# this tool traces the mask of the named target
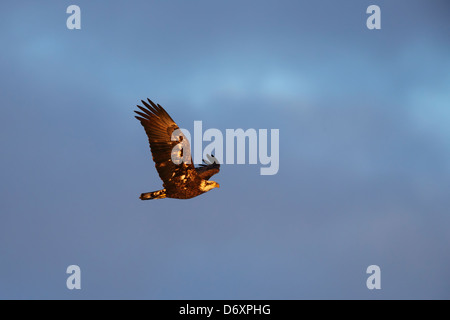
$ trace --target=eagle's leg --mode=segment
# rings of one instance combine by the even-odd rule
[[[140,195],[140,199],[142,200],[146,200],[159,199],[166,198],[166,189],[156,191],[147,193],[143,193]]]

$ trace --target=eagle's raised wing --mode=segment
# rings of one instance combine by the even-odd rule
[[[169,115],[159,104],[155,105],[149,98],[148,103],[142,100],[141,101],[146,108],[136,106],[143,112],[135,111],[139,116],[134,116],[140,121],[146,132],[148,138],[153,159],[160,178],[163,180],[163,184],[166,189],[175,188],[186,181],[185,177],[191,177],[196,174],[190,152],[190,146],[189,142],[181,132],[178,126]],[[178,160],[175,164],[172,160],[172,152],[176,152],[174,159]],[[181,161],[183,159],[186,161]]]
[[[196,169],[198,175],[203,179],[207,180],[220,171],[220,164],[218,160],[213,156],[215,155],[208,155],[207,153],[206,157],[207,155],[208,160],[203,160],[204,164],[200,164]]]

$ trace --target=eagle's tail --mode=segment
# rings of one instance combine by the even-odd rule
[[[166,198],[166,189],[156,191],[147,193],[143,193],[140,195],[140,199],[142,200],[146,200],[159,199]]]

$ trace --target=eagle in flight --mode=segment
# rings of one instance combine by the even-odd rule
[[[165,110],[158,104],[154,104],[151,100],[147,98],[148,102],[141,100],[144,107],[136,106],[142,111],[134,111],[139,115],[134,117],[139,120],[141,124],[144,128],[148,138],[153,159],[155,163],[156,169],[163,183],[163,189],[156,191],[140,194],[140,200],[146,200],[168,198],[185,199],[189,199],[197,196],[219,186],[217,182],[207,180],[220,171],[220,164],[214,156],[207,155],[208,161],[203,160],[204,163],[195,169],[190,152],[190,144],[177,125]]]

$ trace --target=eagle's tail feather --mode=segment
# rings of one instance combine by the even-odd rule
[[[162,190],[155,191],[153,192],[143,193],[140,195],[140,199],[142,200],[146,200],[159,199],[166,198],[166,189],[162,189]]]

